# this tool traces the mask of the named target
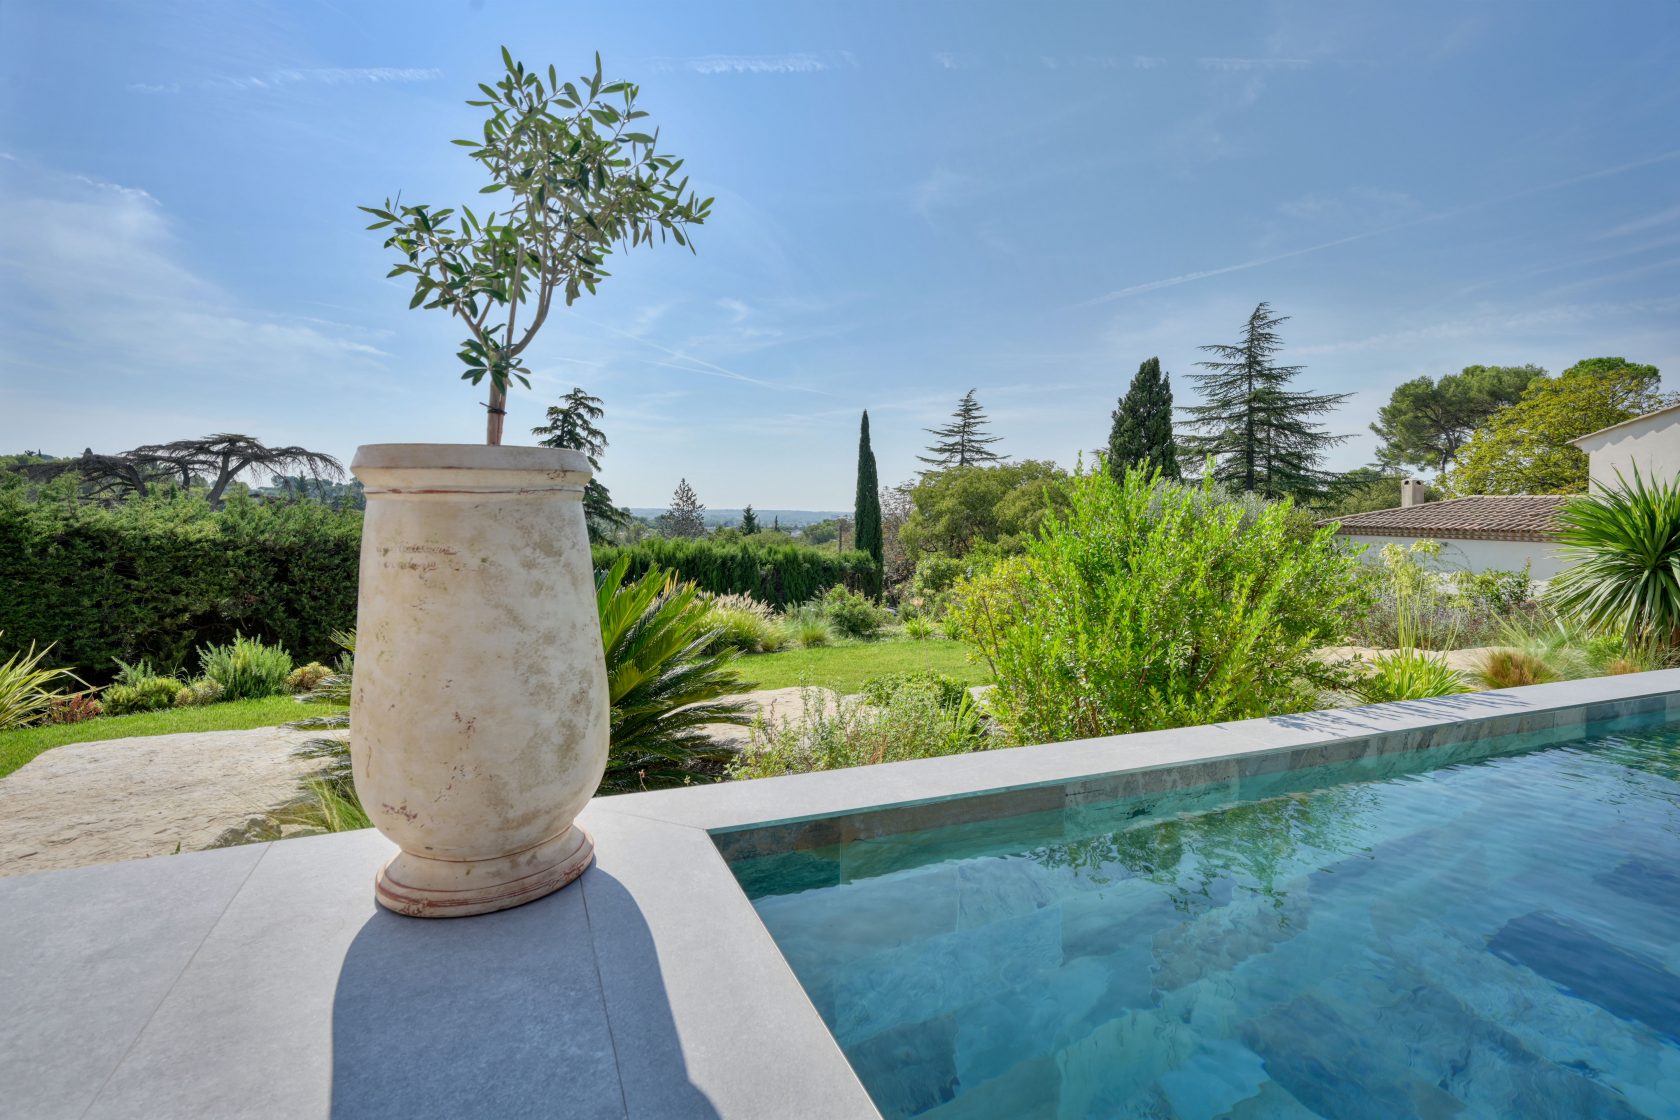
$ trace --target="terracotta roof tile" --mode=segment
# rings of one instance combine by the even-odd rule
[[[1482,539],[1550,542],[1556,538],[1555,515],[1571,495],[1483,495],[1395,508],[1321,521],[1320,525],[1338,522],[1340,535],[1383,536],[1447,539]]]

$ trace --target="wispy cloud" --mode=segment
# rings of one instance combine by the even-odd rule
[[[1196,60],[1201,69],[1224,72],[1277,71],[1297,71],[1309,69],[1313,64],[1312,60],[1298,58],[1244,57],[1201,57]]]
[[[1598,235],[1598,239],[1610,239],[1642,232],[1675,222],[1680,219],[1680,204],[1667,209],[1621,224]]]
[[[128,86],[129,90],[145,93],[178,93],[185,89],[214,90],[269,90],[300,85],[324,85],[331,86],[399,84],[434,80],[442,76],[442,71],[435,68],[368,67],[364,68],[291,68],[274,70],[264,74],[238,76],[224,75],[192,80],[160,83],[133,83]]]
[[[1133,69],[1150,70],[1166,65],[1168,60],[1159,56],[1133,55],[1130,61]]]
[[[705,376],[738,382],[779,391],[790,391],[831,397],[835,394],[818,389],[772,381],[747,375],[606,323],[583,316],[574,309],[569,312],[571,317],[637,343],[667,356],[668,361],[648,360],[652,364]]]
[[[1488,339],[1507,334],[1529,335],[1566,330],[1572,327],[1597,324],[1626,316],[1671,315],[1680,310],[1680,296],[1621,302],[1569,303],[1515,311],[1497,309],[1409,328],[1329,343],[1296,347],[1293,352],[1306,357],[1392,349],[1404,350],[1419,343],[1467,338]]]
[[[1653,156],[1539,185],[1509,194],[1423,215],[1410,220],[1392,223],[1342,237],[1229,265],[1195,271],[1123,287],[1078,304],[1082,307],[1100,304],[1133,295],[1189,283],[1217,276],[1251,269],[1430,223],[1446,220],[1492,206],[1501,205],[1536,195],[1680,159],[1680,148]]]
[[[979,56],[972,53],[940,51],[934,52],[931,56],[933,62],[942,69],[951,70],[971,69],[979,64]]]
[[[856,58],[848,51],[827,52],[797,52],[763,55],[709,55],[683,59],[656,59],[652,64],[657,68],[667,70],[681,70],[704,75],[735,74],[804,74],[856,67]]]
[[[256,308],[192,268],[167,207],[145,190],[84,176],[43,169],[19,160],[0,165],[0,190],[9,198],[9,221],[0,226],[0,283],[12,311],[0,323],[0,380],[21,395],[43,385],[114,409],[89,432],[79,429],[84,417],[30,411],[44,419],[39,442],[79,448],[90,442],[170,436],[194,426],[223,428],[241,418],[228,415],[231,400],[236,414],[278,384],[306,394],[341,376],[357,375],[374,385],[388,355],[377,346],[377,333],[315,318]],[[153,429],[121,428],[125,409]]]

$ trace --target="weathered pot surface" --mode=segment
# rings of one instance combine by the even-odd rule
[[[609,710],[591,559],[580,498],[591,469],[581,452],[548,448],[433,444],[378,444],[359,447],[350,469],[366,488],[367,508],[361,549],[357,651],[351,718],[352,762],[357,791],[374,825],[402,849],[377,876],[376,897],[387,908],[417,916],[458,916],[505,909],[551,893],[580,875],[592,859],[592,841],[573,821],[598,787],[607,760]]]

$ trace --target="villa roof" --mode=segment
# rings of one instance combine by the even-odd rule
[[[1339,535],[1380,536],[1441,539],[1474,539],[1546,542],[1556,540],[1555,515],[1571,495],[1481,495],[1364,513],[1325,521],[1320,524],[1339,523]]]

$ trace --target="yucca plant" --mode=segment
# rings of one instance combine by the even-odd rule
[[[634,581],[626,581],[630,558],[622,557],[608,570],[597,575],[597,598],[611,705],[611,753],[601,789],[606,792],[674,785],[718,776],[735,751],[712,740],[702,729],[706,724],[747,724],[745,703],[721,702],[720,698],[743,691],[746,685],[728,666],[738,655],[733,651],[705,652],[716,636],[708,624],[710,608],[695,585],[655,568]]]
[[[1594,628],[1621,633],[1630,644],[1680,648],[1680,480],[1646,481],[1635,467],[1631,483],[1618,473],[1618,485],[1601,488],[1600,493],[1568,502],[1557,516],[1564,557],[1574,562],[1552,581],[1546,597],[1560,613]]]
[[[55,698],[64,694],[59,682],[68,680],[87,687],[66,668],[43,668],[41,663],[52,649],[51,645],[38,650],[32,642],[27,652],[16,652],[0,666],[0,729],[26,726],[42,720],[51,710]]]

